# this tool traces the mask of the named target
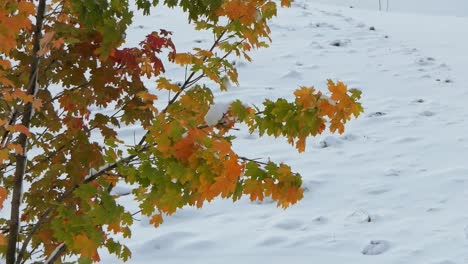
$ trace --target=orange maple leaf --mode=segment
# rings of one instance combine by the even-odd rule
[[[115,234],[119,233],[123,231],[123,229],[120,224],[119,221],[117,221],[113,223],[108,225],[107,228],[108,231],[113,231],[114,235]]]
[[[98,255],[97,254],[97,245],[96,241],[89,239],[86,235],[82,234],[80,234],[73,237],[73,249],[77,250],[82,256],[88,257],[93,259],[94,260],[100,256]]]
[[[4,235],[0,233],[0,246],[5,246],[7,243],[5,235]]]
[[[228,197],[229,194],[234,192],[236,187],[236,183],[232,181],[228,178],[223,176],[218,176],[220,177],[215,178],[215,182],[212,186],[211,184],[209,191],[213,194],[211,195],[216,196],[220,194],[224,198]]]
[[[224,6],[222,11],[217,14],[220,15],[226,15],[229,19],[234,20],[240,20],[244,24],[251,24],[256,21],[255,17],[257,12],[257,8],[254,1],[249,1],[234,0],[230,1],[227,1]]]
[[[318,103],[318,107],[320,110],[320,114],[323,116],[327,116],[330,118],[332,118],[334,115],[336,111],[335,107],[331,104],[327,101],[329,100],[322,100],[324,99],[320,100],[319,105]]]
[[[291,2],[293,1],[289,0],[281,0],[281,6],[286,7],[290,7],[291,6]]]
[[[346,98],[348,97],[346,93],[347,93],[347,87],[344,83],[339,81],[335,84],[332,80],[328,80],[327,82],[329,91],[332,93],[331,98],[332,100],[337,101],[342,100],[340,99]]]
[[[224,162],[225,168],[225,173],[227,178],[231,181],[237,181],[237,180],[241,175],[244,169],[245,165],[244,163],[240,164],[239,165],[238,160],[237,155],[232,157],[231,158]]]
[[[6,188],[2,187],[0,187],[0,209],[4,208],[3,207],[3,203],[7,197],[7,192]]]
[[[151,218],[149,223],[154,225],[155,229],[156,228],[161,224],[164,222],[163,221],[162,214],[158,213],[158,214],[153,215]]]
[[[304,137],[300,137],[296,143],[296,148],[300,153],[305,151],[306,143],[306,138]]]
[[[305,87],[301,87],[300,89],[295,90],[294,94],[296,97],[296,102],[297,104],[302,106],[306,109],[308,109],[315,105],[317,100],[313,93],[315,89],[313,87],[309,88]]]

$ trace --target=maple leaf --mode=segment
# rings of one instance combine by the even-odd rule
[[[187,162],[191,156],[192,156],[195,151],[195,146],[196,148],[195,142],[194,142],[192,137],[185,137],[178,141],[174,146],[175,151],[174,153],[174,157],[184,162]]]
[[[14,150],[16,154],[24,155],[23,154],[23,149],[21,145],[19,144],[8,144],[7,147],[8,149],[13,150]]]
[[[65,39],[63,38],[58,38],[60,39],[52,40],[52,46],[54,49],[58,49],[62,47],[64,44]]]
[[[175,92],[179,92],[180,90],[180,89],[179,85],[171,83],[170,82],[168,79],[164,78],[159,78],[157,81],[157,85],[158,89],[163,89]]]
[[[296,143],[296,147],[299,152],[304,152],[305,150],[306,142],[306,138],[304,137],[300,137]]]
[[[231,133],[235,122],[243,122],[251,133],[258,130],[261,135],[283,136],[301,152],[305,150],[306,138],[322,132],[330,122],[330,131],[342,132],[346,121],[362,112],[359,91],[350,90],[342,83],[329,82],[329,88],[335,103],[326,100],[312,88],[302,87],[295,91],[295,102],[280,98],[276,102],[267,101],[259,108],[246,106],[240,101],[234,102],[217,124],[206,127],[205,116],[217,94],[211,86],[199,80],[214,81],[224,92],[231,82],[238,84],[238,73],[232,58],[251,60],[250,53],[271,43],[269,22],[277,13],[277,5],[290,6],[291,0],[273,1],[269,0],[159,1],[163,5],[180,8],[195,25],[195,30],[206,30],[215,37],[210,49],[193,48],[191,52],[177,53],[169,31],[151,32],[135,47],[124,47],[126,30],[132,22],[133,12],[127,1],[45,1],[47,10],[53,10],[57,4],[61,12],[47,12],[47,22],[38,28],[38,1],[8,1],[0,13],[0,44],[0,105],[6,106],[0,114],[0,129],[9,131],[7,142],[0,150],[0,164],[16,167],[10,160],[16,154],[29,154],[32,165],[23,176],[29,194],[19,213],[22,222],[30,222],[42,214],[47,224],[39,220],[34,223],[32,243],[25,242],[23,256],[29,256],[33,247],[42,248],[46,257],[62,243],[67,245],[63,256],[83,255],[82,261],[101,261],[96,249],[101,245],[125,261],[132,255],[128,248],[105,237],[110,233],[129,237],[132,217],[108,190],[119,181],[136,185],[134,197],[144,215],[152,215],[149,222],[157,227],[163,222],[162,214],[169,215],[186,205],[201,206],[219,196],[237,201],[244,194],[257,201],[269,196],[284,208],[302,199],[301,179],[286,166],[252,161],[243,162],[231,147],[235,139]],[[28,93],[32,52],[39,41],[41,60],[36,69],[41,73],[40,84],[60,85],[57,90],[41,89],[36,93]],[[8,125],[11,115],[9,108],[24,109],[30,103],[35,110],[32,121]],[[129,143],[118,130],[129,124],[141,126],[145,133],[140,142]],[[187,75],[174,77],[185,83],[183,89],[176,82],[159,76],[166,71],[162,62],[171,62]],[[17,142],[21,133],[30,136],[30,149],[38,150],[30,153]],[[147,15],[158,1],[141,0],[137,4]],[[168,104],[161,100],[153,104],[159,94],[169,93]],[[0,207],[6,198],[7,189],[0,187]],[[34,39],[34,28],[45,34],[39,39]],[[86,177],[92,168],[101,170],[91,178]],[[147,79],[156,78],[157,93]],[[0,246],[5,244],[5,237],[0,234]]]
[[[152,223],[155,228],[157,228],[161,223],[162,225],[163,221],[162,214],[158,213],[160,214],[156,214],[152,216],[149,222],[151,225]]]
[[[4,163],[2,162],[8,159],[9,157],[9,150],[6,148],[2,148],[4,149],[0,149],[0,164]]]
[[[228,177],[221,176],[215,178],[215,184],[211,185],[209,190],[214,194],[211,195],[216,196],[220,194],[221,194],[222,198],[226,198],[230,195],[229,194],[234,192],[236,187],[236,182],[229,179]]]
[[[120,233],[124,230],[120,224],[120,223],[121,222],[117,221],[113,223],[108,225],[107,230],[109,231],[113,231],[114,234]]]
[[[223,12],[219,13],[225,15],[232,20],[237,20],[239,19],[242,23],[247,24],[251,24],[256,21],[255,16],[256,18],[257,11],[256,6],[254,1],[231,0],[225,3]]]
[[[158,97],[156,95],[152,94],[147,91],[142,91],[137,94],[142,100],[143,98],[143,101],[153,102],[153,101],[157,100]]]
[[[302,106],[306,109],[310,108],[316,104],[316,98],[313,94],[315,89],[313,87],[309,88],[305,87],[301,87],[301,88],[296,90],[294,93],[296,97],[296,102],[297,104]]]
[[[234,157],[229,157],[231,158],[224,162],[226,178],[227,177],[230,181],[235,182],[240,177],[242,172],[243,172],[245,165],[244,163],[240,164],[239,164],[237,160],[237,156],[232,156]]]
[[[7,242],[5,235],[4,235],[0,233],[0,246],[4,246],[8,243]]]
[[[39,110],[42,106],[42,100],[40,99],[34,99],[32,102],[33,107],[35,110]]]
[[[20,124],[16,124],[18,125],[11,126],[7,129],[12,130],[16,132],[19,132],[26,135],[28,138],[29,136],[30,138],[31,134],[28,128],[23,125]]]
[[[292,0],[281,0],[281,6],[286,7],[290,7],[291,5]]]
[[[7,192],[6,188],[0,186],[0,209],[4,208],[3,207],[3,204],[5,200],[7,197]]]
[[[193,59],[194,58],[192,54],[188,53],[178,53],[175,55],[174,62],[180,65],[187,65],[192,63]]]
[[[81,255],[86,257],[93,258],[93,260],[96,256],[97,245],[96,241],[93,240],[88,238],[89,237],[84,234],[79,234],[73,237],[73,249],[77,250]],[[98,254],[97,257],[99,257]]]
[[[329,100],[322,100],[324,99],[320,100],[319,104],[318,105],[319,110],[320,109],[322,117],[323,116],[327,116],[331,118],[333,117],[336,111],[334,106],[327,101]]]
[[[253,201],[258,200],[263,202],[264,196],[263,190],[261,182],[252,180],[251,181],[250,179],[245,181],[244,192],[245,194],[249,194],[250,196],[250,200]]]
[[[145,60],[142,65],[141,68],[142,73],[146,74],[146,77],[149,78],[151,77],[153,68],[149,62],[148,60]]]
[[[327,80],[328,88],[332,94],[331,97],[332,100],[337,101],[338,101],[348,96],[347,95],[346,93],[347,91],[347,86],[342,82],[337,82],[336,84],[331,80]]]

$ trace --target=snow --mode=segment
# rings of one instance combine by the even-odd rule
[[[158,229],[154,229],[147,218],[138,216],[133,227],[133,238],[126,241],[134,253],[130,263],[329,263],[386,263],[399,264],[416,263],[439,264],[468,263],[468,211],[466,207],[468,196],[468,115],[466,103],[468,96],[468,76],[466,72],[468,61],[468,2],[464,0],[390,0],[389,12],[378,12],[378,0],[327,0],[313,1],[299,0],[289,9],[281,10],[271,26],[273,42],[269,49],[255,51],[252,64],[238,59],[240,87],[230,87],[228,92],[216,91],[216,102],[230,102],[236,99],[259,105],[264,98],[292,97],[293,91],[300,85],[313,85],[323,91],[327,77],[363,90],[364,115],[350,122],[344,135],[327,134],[308,141],[308,150],[300,155],[282,139],[262,138],[242,130],[237,133],[236,150],[243,156],[286,162],[303,175],[305,197],[300,203],[285,210],[280,209],[270,200],[253,203],[244,198],[235,204],[228,200],[217,200],[200,209],[187,207],[168,217]],[[143,35],[162,26],[174,32],[174,40],[179,52],[196,45],[209,45],[211,36],[193,33],[177,11],[162,10],[147,18],[137,17],[129,35],[131,43],[137,43]],[[208,124],[217,123],[227,109],[228,103],[217,103],[205,117]],[[166,74],[174,80],[183,78],[184,70],[169,67]],[[102,250],[102,263],[120,263]],[[124,196],[119,200],[137,211],[129,196]]]
[[[205,116],[205,121],[207,125],[212,126],[217,124],[223,119],[224,115],[228,112],[230,105],[230,103],[222,102],[224,103],[216,103],[212,105]]]

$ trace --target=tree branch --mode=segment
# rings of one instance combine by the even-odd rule
[[[57,208],[57,204],[62,202],[73,194],[73,192],[81,185],[75,185],[70,189],[65,192],[57,199],[55,204],[50,206],[44,211],[27,236],[24,241],[20,251],[18,254],[18,260],[23,257],[27,250],[28,245],[34,235],[42,226],[47,221],[50,214]],[[137,153],[130,155],[117,161],[113,163],[102,166],[99,170],[89,173],[83,180],[82,184],[86,184],[91,182],[95,180],[100,176],[104,175],[109,171],[116,168],[120,164],[126,164],[132,161],[137,157],[140,152],[148,149],[150,147],[146,146],[140,149]],[[18,264],[21,262],[16,262]]]

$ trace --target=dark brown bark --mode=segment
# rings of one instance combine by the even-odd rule
[[[13,191],[11,205],[11,212],[9,226],[9,232],[6,255],[6,264],[13,264],[21,262],[21,257],[16,258],[16,252],[18,240],[20,220],[20,209],[23,184],[23,179],[25,174],[27,162],[27,136],[24,134],[20,134],[18,138],[18,144],[20,144],[24,153],[16,155],[16,165],[13,186]],[[33,38],[33,50],[31,55],[32,59],[28,88],[28,94],[35,96],[39,87],[38,86],[37,81],[39,62],[39,57],[37,53],[40,49],[40,41],[42,37],[42,32],[44,17],[46,6],[46,0],[40,0],[37,10],[35,30]],[[28,103],[25,108],[21,123],[24,127],[29,128],[33,112],[33,108],[32,103]]]

